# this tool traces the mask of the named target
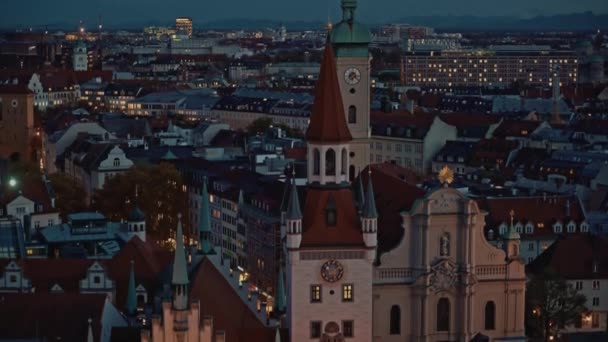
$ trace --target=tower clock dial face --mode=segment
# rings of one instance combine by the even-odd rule
[[[344,268],[338,261],[334,260],[329,260],[322,265],[321,270],[321,275],[325,281],[332,283],[338,281],[342,278],[344,272]]]
[[[11,102],[12,107],[15,107],[15,109],[18,105],[18,101],[15,99],[14,98]]]
[[[354,85],[360,82],[361,78],[361,72],[356,68],[353,67],[346,69],[344,76],[346,83],[350,85]]]

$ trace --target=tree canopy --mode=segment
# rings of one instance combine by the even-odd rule
[[[151,166],[137,166],[132,168],[125,173],[117,175],[107,180],[102,189],[95,192],[93,196],[92,207],[101,212],[109,219],[114,220],[126,219],[136,203],[143,212],[146,218],[147,235],[162,246],[170,246],[176,230],[178,214],[182,215],[181,219],[185,234],[189,233],[188,204],[187,193],[183,188],[183,184],[180,173],[172,164],[165,163],[159,165]]]
[[[575,324],[581,319],[583,313],[587,311],[585,304],[586,302],[586,297],[551,269],[545,269],[542,273],[532,276],[527,285],[526,298],[526,318],[528,335],[532,337],[542,337],[545,341],[549,341],[551,336],[555,336],[562,327]]]
[[[61,217],[65,219],[68,214],[78,212],[84,211],[88,209],[85,200],[86,194],[81,184],[71,177],[64,173],[59,172],[50,175],[49,179],[55,193],[56,208],[59,210]]]

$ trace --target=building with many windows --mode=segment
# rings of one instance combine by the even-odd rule
[[[186,33],[189,37],[192,37],[193,31],[193,22],[191,18],[185,17],[178,17],[180,18],[176,18],[176,21],[175,28],[177,32],[182,31]]]
[[[504,47],[491,47],[485,50],[434,51],[428,52],[414,52],[406,54],[402,58],[405,85],[445,89],[464,87],[505,87],[518,82],[532,86],[552,86],[553,74],[557,67],[561,86],[577,83],[579,61],[575,51],[555,51],[548,48],[528,49],[524,50],[520,47],[512,47],[508,49]]]

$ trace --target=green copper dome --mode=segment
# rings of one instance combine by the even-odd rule
[[[332,44],[369,44],[372,38],[369,29],[364,25],[357,22],[353,20],[349,22],[347,21],[342,21],[335,25],[332,30],[330,36],[330,40]]]
[[[334,46],[336,52],[336,56],[369,56],[368,46],[372,39],[371,33],[367,27],[355,20],[355,15],[357,4],[357,0],[342,0],[341,6],[343,13],[342,20],[333,27],[329,35],[329,40]]]

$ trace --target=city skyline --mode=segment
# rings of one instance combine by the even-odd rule
[[[31,12],[32,5],[21,2],[8,3],[0,16],[5,27],[30,27],[76,25],[81,21],[89,28],[97,27],[100,15],[105,26],[119,27],[141,24],[169,24],[174,17],[189,15],[200,27],[205,23],[234,19],[293,21],[325,21],[329,17],[331,21],[338,21],[341,16],[340,8],[334,2],[322,0],[314,0],[306,2],[286,3],[276,0],[266,0],[253,3],[241,0],[204,4],[190,0],[175,2],[134,0],[127,2],[112,0],[103,2],[97,1],[81,6],[74,6],[69,0],[61,0],[52,2],[40,2],[34,5],[35,10]],[[359,20],[368,23],[380,23],[411,16],[460,16],[529,18],[542,15],[546,16],[579,13],[590,11],[597,15],[608,14],[608,4],[591,0],[584,0],[574,3],[565,0],[553,1],[531,1],[515,0],[504,6],[478,0],[467,1],[465,5],[445,0],[438,0],[421,3],[410,1],[385,0],[382,5],[368,1],[359,1]],[[130,16],[137,12],[137,17]]]

